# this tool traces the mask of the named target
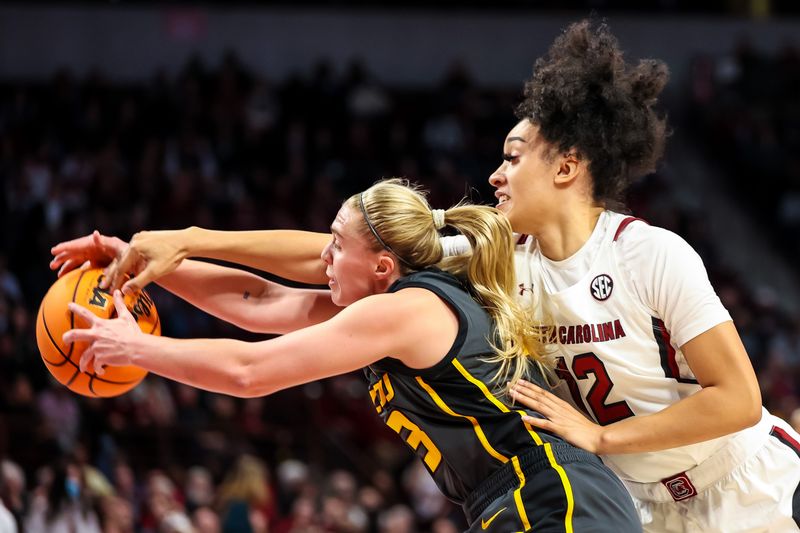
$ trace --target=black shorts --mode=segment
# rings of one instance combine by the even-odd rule
[[[554,443],[536,447],[508,463],[482,483],[473,493],[464,505],[471,532],[511,533],[524,531],[589,533],[594,532],[620,533],[641,532],[642,528],[630,496],[621,481],[594,455],[566,444]],[[550,455],[545,447],[550,447]]]

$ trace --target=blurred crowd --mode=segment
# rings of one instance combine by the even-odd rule
[[[418,88],[386,87],[356,60],[340,73],[323,60],[310,71],[276,81],[255,74],[229,53],[215,69],[194,58],[177,77],[157,72],[148,84],[115,84],[96,71],[80,79],[66,69],[45,83],[0,82],[0,471],[0,499],[22,531],[39,532],[385,532],[454,532],[465,528],[460,509],[443,499],[422,465],[373,412],[362,376],[356,373],[284,391],[266,398],[242,400],[203,392],[151,376],[131,392],[111,400],[77,397],[50,378],[37,352],[34,329],[37,305],[56,275],[47,268],[52,244],[97,230],[126,239],[138,230],[201,226],[222,229],[287,228],[326,230],[343,199],[381,177],[406,176],[429,187],[433,206],[444,207],[466,196],[477,202],[493,200],[486,180],[500,160],[503,137],[515,121],[512,112],[520,88],[477,87],[463,65],[453,65],[435,86]],[[628,200],[632,211],[653,223],[679,232],[702,254],[725,305],[733,314],[761,380],[766,406],[789,419],[799,405],[800,319],[784,314],[769,294],[748,291],[730,270],[716,259],[713,241],[704,231],[703,214],[689,210],[672,198],[681,178],[656,174],[635,185]],[[255,338],[196,310],[159,289],[151,287],[167,335]],[[0,512],[0,532],[9,514]]]
[[[726,186],[741,199],[742,206],[751,210],[755,217],[764,221],[765,233],[792,263],[800,259],[800,50],[795,43],[787,42],[776,52],[768,54],[760,51],[743,35],[732,53],[720,57],[698,56],[693,64],[691,98],[694,131],[705,140],[709,151],[726,171],[728,179]]]

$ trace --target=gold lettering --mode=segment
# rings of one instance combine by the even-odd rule
[[[374,384],[370,391],[370,397],[378,413],[382,411],[386,404],[394,398],[394,390],[390,381],[388,374],[384,374],[380,380]]]
[[[409,430],[409,434],[405,441],[411,448],[417,451],[420,445],[424,446],[426,452],[423,458],[423,461],[431,472],[434,472],[440,464],[442,457],[441,453],[426,433],[415,424],[408,419],[402,412],[394,410],[390,415],[386,422],[388,426],[400,435],[403,429]]]

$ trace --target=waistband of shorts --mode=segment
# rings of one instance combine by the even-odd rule
[[[622,479],[624,484],[632,496],[640,500],[652,502],[669,502],[677,500],[667,487],[667,482],[678,477],[688,479],[698,495],[701,493],[731,472],[731,471],[757,453],[767,442],[774,419],[767,411],[763,410],[762,418],[759,423],[734,435],[721,449],[715,452],[701,463],[691,469],[660,481],[645,483]]]
[[[492,502],[510,490],[521,486],[521,480],[511,459],[510,460],[484,480],[466,499],[463,505],[463,509],[469,523],[477,519]],[[535,446],[517,457],[521,472],[525,479],[531,477],[544,470],[552,468],[547,452],[546,447],[550,448],[557,464],[561,465],[570,463],[592,461],[601,462],[597,456],[588,452],[565,443],[557,442]]]

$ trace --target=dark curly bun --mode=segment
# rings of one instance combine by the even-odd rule
[[[525,84],[524,100],[516,110],[518,119],[527,119],[539,127],[541,136],[560,151],[577,150],[580,156],[587,159],[594,183],[594,200],[602,202],[617,202],[626,188],[634,179],[653,171],[663,152],[666,135],[666,118],[657,114],[653,108],[669,77],[668,68],[662,61],[648,59],[631,66],[625,62],[617,40],[610,32],[606,24],[585,20],[571,25],[558,37],[545,56],[535,61],[533,77]]]

